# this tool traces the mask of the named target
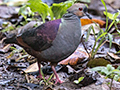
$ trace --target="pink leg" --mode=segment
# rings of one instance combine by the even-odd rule
[[[38,78],[43,79],[43,77],[41,73],[41,64],[42,63],[38,62],[39,74],[37,77]],[[48,79],[50,77],[45,77],[45,79]]]
[[[56,80],[55,83],[56,85],[59,81],[59,83],[63,83],[59,78],[57,74],[54,66],[53,65],[51,66],[55,76],[56,76]]]
[[[42,79],[43,78],[41,72],[41,64],[42,63],[38,62],[39,74],[40,75],[36,78],[41,78]]]

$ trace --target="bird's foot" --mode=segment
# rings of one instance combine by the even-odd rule
[[[43,79],[43,76],[42,75],[38,75],[37,78]]]
[[[37,76],[37,78],[44,79],[48,80],[50,78],[46,76],[46,77],[41,76],[43,75],[38,75],[40,76]]]
[[[64,82],[59,79],[54,79],[55,83],[55,84],[60,83],[60,84]]]

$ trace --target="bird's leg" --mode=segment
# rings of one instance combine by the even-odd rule
[[[53,65],[51,66],[53,71],[56,78],[55,84],[57,84],[59,81],[59,83],[63,83],[59,78],[57,74],[54,66]]]
[[[42,80],[43,77],[41,73],[41,62],[38,62],[39,74],[40,75],[36,78],[41,78]]]
[[[48,79],[48,77],[43,77],[41,71],[42,70],[41,67],[41,62],[38,62],[39,73],[39,77],[38,75],[37,78],[44,79]]]

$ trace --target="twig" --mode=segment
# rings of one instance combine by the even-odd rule
[[[112,85],[113,81],[115,75],[114,75],[111,81],[110,86],[110,90],[112,89]]]
[[[26,88],[28,90],[33,90],[28,86],[27,86],[20,84],[13,84],[16,86]]]
[[[89,52],[88,52],[83,40],[84,33],[81,38],[81,41],[79,42],[82,42],[84,48],[89,56],[90,59],[90,55]]]
[[[27,81],[27,83],[30,83],[30,81],[27,74],[25,74],[25,77]]]

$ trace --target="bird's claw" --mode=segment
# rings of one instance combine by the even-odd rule
[[[60,84],[64,82],[59,79],[55,79],[55,84],[60,83]]]
[[[43,79],[43,76],[42,75],[38,75],[37,78]]]

